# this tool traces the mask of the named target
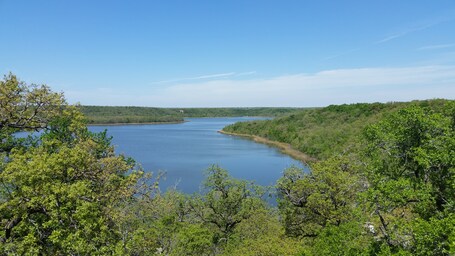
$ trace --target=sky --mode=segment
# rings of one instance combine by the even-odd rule
[[[438,98],[455,99],[455,1],[451,0],[372,0],[342,1],[310,0],[306,1],[232,0],[189,1],[185,0],[124,1],[106,0],[0,0],[0,75],[11,72],[28,84],[46,84],[55,91],[64,93],[68,102],[89,105],[176,107],[313,107],[347,103],[403,101]]]

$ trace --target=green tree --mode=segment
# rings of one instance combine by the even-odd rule
[[[111,148],[103,148],[107,142],[101,143],[97,142],[98,137],[91,134],[86,130],[85,126],[77,127],[73,130],[71,124],[69,132],[73,133],[74,141],[69,143],[58,140],[61,136],[52,134],[56,131],[52,129],[43,135],[40,146],[23,149],[13,149],[9,157],[8,163],[0,175],[1,184],[4,191],[0,208],[3,229],[1,233],[3,251],[14,253],[77,254],[102,254],[110,251],[117,238],[117,234],[112,230],[113,224],[110,214],[112,205],[126,197],[131,197],[134,193],[134,185],[139,174],[134,173],[126,175],[133,167],[133,163],[122,156],[116,156]],[[68,119],[73,120],[78,120],[69,114]]]
[[[53,93],[47,85],[28,85],[18,80],[16,76],[10,73],[4,77],[4,80],[0,81],[0,128],[32,129],[31,130],[46,128],[48,123],[56,116],[59,115],[66,104],[62,93]]]
[[[76,108],[67,106],[60,94],[51,93],[47,87],[36,87],[26,88],[25,84],[17,82],[14,76],[10,75],[2,83],[3,97],[8,98],[10,94],[15,98],[2,101],[5,117],[2,124],[2,136],[11,136],[11,131],[27,129],[46,129],[43,133],[37,137],[34,144],[14,146],[8,150],[0,172],[0,250],[7,254],[105,254],[111,252],[119,237],[113,221],[113,207],[119,202],[133,197],[136,192],[137,179],[141,176],[140,172],[131,172],[135,162],[123,156],[116,155],[105,133],[97,134],[90,133],[82,121],[84,117]]]
[[[48,127],[50,121],[61,114],[66,105],[65,101],[62,94],[52,92],[48,86],[44,85],[28,85],[18,80],[12,73],[4,77],[0,82],[0,153],[6,154],[21,141],[12,136],[13,133],[20,131],[26,131],[43,129]]]
[[[411,249],[412,255],[453,255],[455,252],[455,214],[451,212],[446,215],[434,216],[428,220],[420,219],[415,220],[412,224],[413,228],[413,246]]]
[[[438,223],[440,230],[447,230],[449,226],[443,227],[439,225],[453,225],[452,221],[444,221],[448,212],[453,211],[455,186],[455,137],[453,121],[453,102],[448,102],[440,108],[435,110],[427,107],[411,106],[401,110],[375,125],[370,126],[366,131],[369,187],[365,204],[374,215],[373,221],[381,232],[378,239],[385,242],[393,253],[401,250],[414,251],[422,241],[422,236],[415,235],[425,233],[421,227],[432,227],[423,223]],[[454,246],[447,242],[448,237],[429,235],[435,239],[434,243],[446,245],[440,247],[431,254],[444,254]],[[414,222],[418,218],[421,222]],[[431,244],[428,240],[424,243]]]
[[[283,177],[278,180],[277,187],[279,199],[278,206],[281,212],[286,230],[286,233],[292,236],[315,237],[319,234],[322,229],[328,225],[333,225],[338,226],[353,219],[357,214],[357,195],[362,189],[362,180],[358,173],[357,167],[348,157],[334,157],[327,160],[312,165],[310,173],[305,173],[301,168],[291,167],[285,171]]]
[[[265,207],[265,203],[261,198],[264,192],[260,187],[248,182],[234,179],[228,176],[227,171],[215,165],[208,168],[208,175],[204,183],[204,187],[208,191],[203,195],[195,195],[190,205],[196,216],[214,232],[214,240],[215,244],[223,243],[225,244],[238,224],[250,218],[254,214],[255,210]]]
[[[352,221],[343,223],[339,225],[329,225],[325,227],[313,241],[307,242],[304,251],[306,256],[307,255],[374,255],[375,250],[373,236],[366,226],[366,227],[358,220],[352,220]]]
[[[268,255],[272,256],[279,255],[299,255],[302,251],[302,243],[297,239],[285,235],[285,231],[283,226],[280,222],[276,209],[266,208],[262,208],[257,210],[256,210],[252,216],[238,224],[230,238],[222,255]]]
[[[188,197],[176,191],[169,191],[163,194],[153,193],[148,195],[138,194],[134,199],[123,202],[116,207],[115,224],[121,237],[116,246],[116,253],[120,255],[154,255],[158,252],[168,255],[207,255],[211,252],[212,242],[212,232],[202,225],[202,223],[191,217],[187,203]]]

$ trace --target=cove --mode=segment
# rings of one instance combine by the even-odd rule
[[[90,126],[89,129],[94,132],[100,132],[106,129],[109,136],[113,136],[112,144],[115,146],[116,152],[131,157],[137,161],[146,172],[151,172],[155,174],[161,171],[165,173],[164,178],[160,180],[160,190],[165,190],[171,188],[187,193],[199,192],[204,178],[204,172],[210,165],[215,164],[229,171],[230,175],[236,178],[249,180],[261,185],[274,185],[285,169],[293,165],[305,168],[303,164],[282,153],[278,149],[243,138],[221,134],[217,132],[227,125],[241,121],[258,120],[266,118],[250,117],[229,117],[227,118],[187,118],[185,123],[175,124],[154,124],[132,125],[100,126]]]

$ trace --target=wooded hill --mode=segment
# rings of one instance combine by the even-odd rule
[[[183,122],[183,115],[178,111],[171,109],[161,108],[143,107],[121,106],[80,106],[79,108],[86,118],[88,124],[105,124],[128,123],[142,123],[165,122]]]
[[[297,112],[270,120],[263,120],[237,123],[227,126],[222,130],[226,132],[259,136],[274,141],[284,142],[289,144],[294,148],[313,157],[320,159],[324,159],[336,153],[340,153],[359,142],[365,127],[380,120],[381,120],[400,109],[414,105],[429,108],[436,111],[440,111],[448,101],[446,100],[427,100],[423,101],[380,103],[367,103],[336,105],[332,105],[327,107],[302,110]]]
[[[291,113],[300,110],[299,108],[273,108],[269,107],[243,108],[163,108],[141,107],[115,106],[80,106],[80,111],[86,116],[88,124],[104,124],[127,123],[142,123],[165,122],[182,122],[185,117],[227,117],[250,116],[258,116],[273,117]]]

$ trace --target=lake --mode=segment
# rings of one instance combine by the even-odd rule
[[[236,178],[250,180],[262,185],[274,185],[277,179],[281,176],[284,169],[293,165],[304,167],[299,161],[281,153],[278,149],[254,142],[247,139],[221,134],[217,132],[227,125],[240,121],[256,120],[265,118],[238,117],[234,118],[188,118],[185,123],[173,124],[98,126],[90,126],[89,129],[94,132],[108,130],[108,134],[113,137],[113,142],[117,153],[122,153],[135,159],[142,166],[145,171],[156,173],[160,171],[166,172],[165,179],[160,181],[160,188],[164,190],[174,186],[179,190],[186,193],[200,192],[201,183],[204,178],[204,172],[211,164],[216,164],[229,171],[230,175]]]

